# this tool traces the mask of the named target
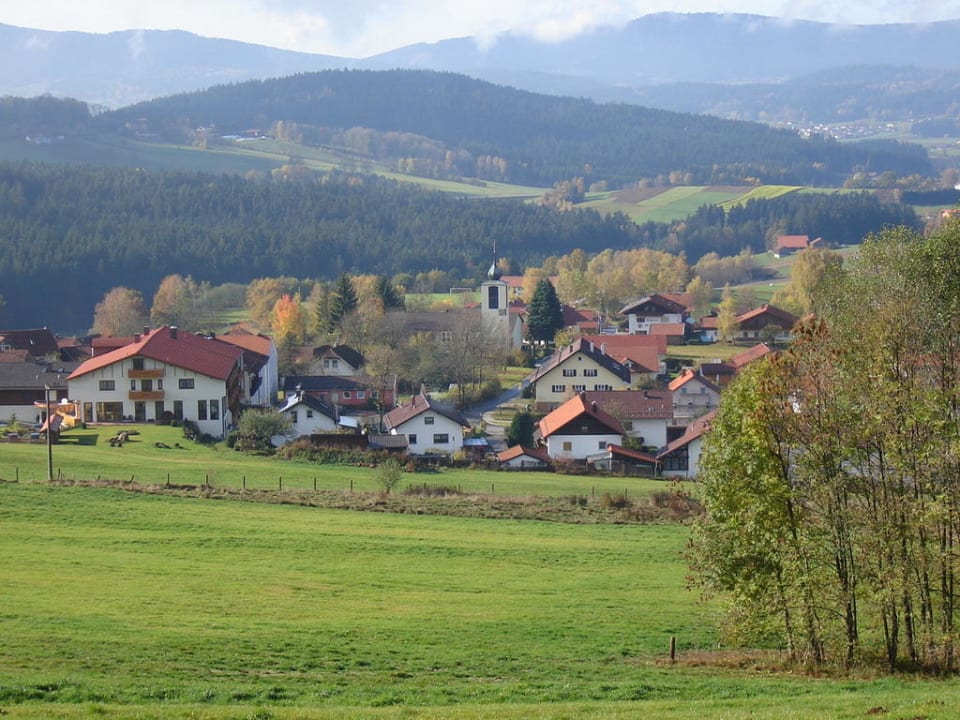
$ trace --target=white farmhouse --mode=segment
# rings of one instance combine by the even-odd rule
[[[415,455],[440,454],[451,455],[463,449],[464,428],[469,429],[469,422],[457,412],[434,404],[426,394],[422,392],[410,401],[393,409],[384,416],[384,425],[391,435],[406,434],[408,453]]]

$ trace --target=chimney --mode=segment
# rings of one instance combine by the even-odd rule
[[[142,335],[145,336],[149,334],[150,332],[150,326],[148,325],[144,325],[142,331]]]
[[[598,410],[598,405],[597,401],[592,401],[591,404],[591,408],[592,412],[596,413]]]
[[[172,339],[177,339],[177,335],[178,329],[176,326],[170,326],[169,331],[169,337]]]
[[[135,333],[133,337],[134,344],[135,343],[139,343],[141,340],[141,336],[139,333]]]

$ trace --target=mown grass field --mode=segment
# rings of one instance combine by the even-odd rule
[[[362,513],[137,494],[105,489],[2,483],[0,487],[0,571],[4,580],[0,618],[0,709],[10,718],[587,718],[689,718],[956,717],[960,712],[958,681],[860,676],[813,678],[765,668],[752,661],[716,663],[715,608],[684,588],[686,527],[679,525],[588,525]],[[669,638],[677,637],[678,663],[667,662]]]

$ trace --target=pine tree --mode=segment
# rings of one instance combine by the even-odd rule
[[[404,307],[404,299],[398,291],[396,287],[386,276],[378,275],[375,284],[375,293],[380,299],[385,310]]]
[[[552,341],[556,332],[563,327],[563,319],[561,305],[555,289],[551,282],[546,279],[541,279],[538,284],[533,297],[527,309],[527,333],[530,339],[537,341],[548,342]]]
[[[346,273],[342,273],[336,283],[330,305],[328,331],[333,332],[344,317],[356,308],[358,304],[357,294],[350,276]]]

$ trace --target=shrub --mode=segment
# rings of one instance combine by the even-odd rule
[[[390,494],[392,490],[398,486],[402,479],[403,473],[403,469],[400,463],[397,459],[391,457],[380,464],[377,469],[377,480],[382,489],[385,494]]]

